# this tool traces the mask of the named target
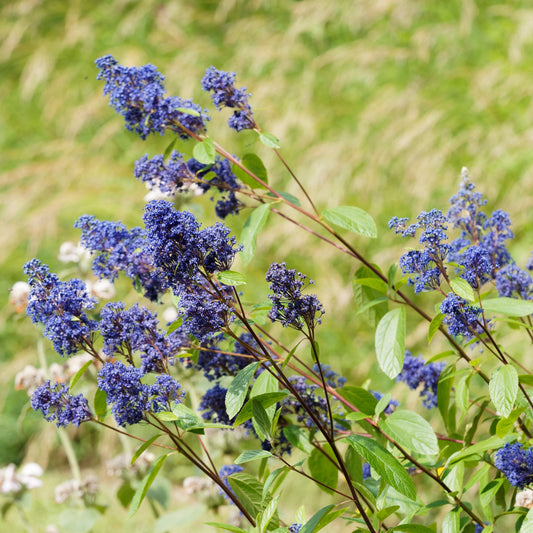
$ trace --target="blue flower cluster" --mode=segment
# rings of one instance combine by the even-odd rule
[[[516,442],[504,444],[504,447],[498,450],[495,455],[495,466],[504,473],[511,485],[521,489],[533,482],[533,448],[524,449],[522,444]]]
[[[112,412],[117,423],[122,426],[135,424],[147,419],[147,414],[170,410],[173,403],[181,401],[184,395],[178,382],[171,376],[167,374],[162,374],[157,377],[155,383],[151,385],[145,384],[140,380],[146,375],[143,371],[133,366],[127,366],[120,362],[105,363],[99,373],[97,379],[99,388],[107,394],[107,404],[112,405]]]
[[[82,215],[73,226],[82,230],[81,242],[95,257],[92,264],[93,273],[98,277],[114,281],[120,272],[124,272],[134,283],[138,282],[144,290],[144,295],[152,301],[156,301],[160,295],[167,288],[161,275],[153,268],[153,258],[146,249],[146,233],[142,228],[136,227],[129,230],[121,222],[101,221],[90,215]]]
[[[320,389],[317,385],[308,382],[304,376],[291,376],[289,379],[294,388],[302,399],[303,403],[310,409],[318,420],[323,424],[327,426],[328,422],[327,407],[327,403],[325,398],[316,394]],[[299,423],[303,423],[307,428],[315,428],[316,424],[312,419],[308,412],[298,400],[292,396],[288,396],[282,401],[283,408],[281,414],[286,416],[292,413],[295,414]]]
[[[320,366],[325,380],[327,385],[333,388],[339,388],[343,387],[346,383],[347,379],[341,376],[327,365],[321,365]],[[315,363],[312,368],[313,372],[319,376],[319,366]]]
[[[109,54],[96,60],[95,64],[100,71],[96,79],[105,80],[104,94],[109,95],[111,106],[124,117],[126,128],[144,139],[152,133],[164,134],[166,129],[172,131],[185,139],[189,137],[187,130],[197,134],[205,132],[205,123],[209,118],[204,110],[190,100],[174,96],[165,97],[164,77],[158,72],[156,67],[150,64],[139,67],[125,67],[121,65]]]
[[[448,327],[450,334],[454,336],[461,335],[468,339],[483,331],[482,323],[480,322],[481,308],[470,304],[463,298],[458,296],[454,293],[449,293],[440,305],[440,312],[445,315],[443,321]]]
[[[199,405],[199,410],[202,411],[202,417],[206,420],[214,423],[218,423],[227,425],[231,425],[233,421],[229,419],[226,409],[225,402],[225,397],[228,390],[217,383],[216,385],[206,391]]]
[[[44,335],[52,341],[55,350],[62,356],[72,355],[90,343],[94,332],[97,328],[97,322],[89,318],[85,311],[93,308],[97,302],[88,293],[85,283],[78,279],[74,279],[63,282],[54,274],[50,273],[49,267],[37,259],[33,259],[24,265],[24,271],[28,278],[28,282],[31,288],[28,300],[27,313],[34,323],[40,323],[44,325]]]
[[[233,490],[230,485],[228,479],[231,475],[242,472],[244,468],[239,465],[223,465],[219,471],[218,474],[225,486],[233,493]],[[225,497],[224,498],[229,500],[229,496],[221,489],[219,489],[219,494]]]
[[[303,526],[303,524],[298,523],[294,523],[290,525],[288,529],[289,533],[299,533],[300,531]]]
[[[46,383],[38,387],[33,393],[31,399],[31,407],[35,410],[40,410],[47,421],[56,421],[57,427],[64,427],[70,424],[78,426],[83,422],[89,420],[92,416],[86,399],[80,394],[74,396],[68,393],[69,389],[68,385],[56,383],[53,386],[49,380]]]
[[[293,269],[288,269],[284,263],[272,263],[266,275],[266,281],[270,283],[270,289],[274,294],[268,296],[273,304],[268,316],[274,321],[280,321],[284,327],[291,327],[302,330],[305,325],[310,329],[314,328],[316,324],[321,322],[321,317],[324,313],[323,307],[315,295],[302,295],[301,292],[307,277]],[[313,283],[310,279],[309,284]]]
[[[437,389],[440,375],[445,366],[445,363],[432,363],[426,364],[422,358],[413,356],[406,350],[403,368],[396,380],[400,382],[404,382],[408,385],[410,389],[415,390],[422,386],[420,394],[423,399],[423,405],[428,409],[437,406]]]
[[[133,354],[139,354],[141,361],[141,369],[143,373],[151,372],[164,373],[170,361],[184,347],[188,345],[188,339],[178,330],[173,332],[168,335],[158,327],[158,321],[156,313],[151,312],[147,309],[136,304],[127,310],[123,302],[109,303],[101,310],[100,332],[104,341],[103,352],[109,357],[120,355],[126,358],[129,363],[133,364]]]
[[[248,102],[248,97],[252,95],[246,93],[246,88],[244,87],[237,89],[234,85],[236,74],[219,70],[213,67],[207,69],[202,81],[202,89],[207,92],[211,91],[211,97],[215,107],[219,110],[225,107],[236,109],[228,121],[229,127],[239,132],[245,129],[254,129],[256,126],[251,108]]]

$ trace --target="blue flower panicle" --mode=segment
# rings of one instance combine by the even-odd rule
[[[499,449],[496,453],[494,463],[497,468],[504,473],[511,485],[521,489],[533,482],[533,448],[525,449],[522,444],[515,442],[505,444],[503,448]]]
[[[115,111],[124,117],[126,128],[144,139],[153,133],[164,134],[167,129],[173,131],[186,140],[189,136],[188,130],[196,134],[205,132],[205,123],[209,118],[205,111],[188,99],[183,99],[175,96],[165,97],[164,76],[160,74],[155,66],[150,64],[139,67],[125,67],[121,65],[110,55],[106,55],[94,61],[99,71],[97,79],[105,81],[104,94],[109,96],[111,105]]]
[[[98,388],[106,393],[107,403],[112,405],[111,411],[117,423],[122,426],[133,425],[147,419],[149,413],[155,413],[171,409],[172,403],[180,402],[184,395],[179,383],[168,374],[162,374],[157,377],[156,382],[152,385],[145,384],[141,380],[145,375],[142,370],[119,362],[105,363],[99,373],[97,378]]]
[[[429,409],[437,406],[437,391],[440,375],[445,366],[445,363],[432,363],[426,364],[422,358],[413,356],[406,350],[403,368],[396,380],[400,382],[404,382],[408,385],[410,389],[415,390],[422,386],[420,393],[423,399],[423,406]]]
[[[480,321],[481,308],[471,305],[465,299],[458,296],[454,293],[449,293],[440,305],[440,312],[445,315],[443,321],[448,327],[450,334],[454,336],[461,335],[468,339],[483,331],[482,325]]]
[[[49,267],[37,259],[33,259],[24,265],[24,271],[28,278],[30,290],[26,312],[33,322],[44,324],[44,336],[52,341],[55,350],[62,356],[70,356],[89,344],[92,339],[92,334],[97,330],[97,322],[87,317],[86,310],[93,309],[97,301],[89,295],[85,283],[77,278],[63,282],[57,276],[49,271]]]
[[[33,393],[31,399],[31,405],[32,409],[41,411],[45,419],[49,421],[56,421],[57,427],[63,427],[72,424],[78,427],[81,423],[90,420],[92,416],[89,408],[87,399],[80,394],[75,396],[68,393],[69,389],[68,385],[56,383],[52,385],[49,380],[46,383],[38,387]]]
[[[268,316],[274,321],[280,321],[284,327],[291,327],[302,330],[304,326],[312,328],[321,322],[321,317],[324,313],[323,306],[315,295],[302,295],[305,281],[309,278],[293,269],[288,269],[284,263],[272,263],[266,275],[266,281],[270,283],[270,290],[274,293],[268,296],[273,304]],[[308,284],[314,283],[309,279]]]
[[[233,493],[233,490],[230,485],[228,479],[231,475],[242,472],[244,469],[239,465],[232,464],[230,465],[223,465],[219,471],[218,474],[221,480],[226,487]],[[230,500],[229,496],[219,487],[219,494],[225,497],[225,499]]]
[[[214,423],[218,423],[226,425],[231,425],[233,420],[230,420],[226,410],[225,400],[227,389],[217,384],[206,391],[199,405],[199,410],[202,411],[202,417],[206,420]]]
[[[236,74],[219,70],[212,66],[207,69],[202,81],[202,89],[207,92],[212,92],[211,97],[215,107],[219,110],[225,107],[236,109],[228,121],[229,127],[239,132],[245,129],[253,129],[257,127],[247,98],[252,95],[246,93],[246,87],[238,89],[234,86]]]

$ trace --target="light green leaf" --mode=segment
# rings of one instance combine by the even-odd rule
[[[300,529],[300,533],[314,533],[318,531],[317,527],[322,518],[332,509],[334,508],[334,505],[329,505],[324,507],[318,511],[312,516],[308,522],[304,524],[302,528]]]
[[[442,313],[438,313],[431,321],[429,326],[428,335],[428,344],[430,344],[435,334],[439,329],[441,325],[444,318],[444,316]]]
[[[186,114],[191,116],[200,117],[201,115],[199,111],[189,108],[181,107],[177,107],[175,110],[181,113]]]
[[[155,414],[155,416],[160,420],[164,422],[172,422],[178,420],[178,416],[174,413],[169,411],[162,411]]]
[[[191,522],[195,521],[203,515],[205,515],[206,507],[202,505],[197,505],[193,506],[188,506],[179,510],[161,515],[156,521],[153,527],[153,533],[171,533],[183,531],[182,527]]]
[[[235,533],[248,533],[247,530],[243,529],[239,527],[230,525],[228,524],[216,522],[206,522],[205,524],[216,528]]]
[[[159,433],[143,443],[142,444],[137,450],[134,454],[131,460],[131,461],[132,466],[135,462],[146,449],[148,449],[151,444],[161,436]]]
[[[321,451],[315,448],[309,457],[308,464],[309,469],[313,478],[322,483],[323,483],[332,489],[336,489],[338,481],[338,470],[333,462]],[[331,494],[333,492],[318,484],[319,488]],[[329,447],[329,445],[324,445],[324,448]]]
[[[101,515],[95,508],[87,508],[85,509],[67,509],[61,512],[58,518],[58,523],[62,530],[71,533],[87,533],[91,531]]]
[[[403,367],[405,352],[405,338],[406,316],[404,307],[398,307],[385,314],[378,324],[375,335],[375,342],[378,362],[380,367],[387,376],[393,379],[400,373]]]
[[[279,141],[273,134],[267,133],[259,132],[259,137],[261,142],[268,147],[276,149],[280,149]]]
[[[505,418],[510,415],[516,400],[518,392],[518,375],[516,369],[511,365],[505,365],[492,374],[489,385],[489,392],[491,399],[500,415]]]
[[[279,495],[271,500],[258,517],[258,526],[260,533],[264,533],[266,531],[267,527],[274,516],[276,512],[279,501]]]
[[[289,193],[282,191],[276,191],[279,196],[291,203],[299,207],[301,206],[299,199],[295,196]],[[266,195],[279,200],[274,193],[270,192]]]
[[[416,491],[413,481],[404,468],[394,456],[385,448],[378,443],[374,439],[358,435],[350,435],[343,440],[352,446],[359,455],[361,455],[382,478],[387,483],[397,490],[398,492],[411,499],[416,499]]]
[[[199,162],[205,165],[209,165],[214,164],[216,151],[214,145],[213,140],[209,138],[205,138],[202,142],[200,142],[194,146],[193,151],[193,157]]]
[[[474,302],[476,299],[474,291],[470,284],[466,280],[462,278],[457,277],[450,280],[450,286],[455,293],[460,297],[465,299],[470,302]]]
[[[333,224],[366,237],[373,238],[377,238],[377,228],[374,219],[366,211],[354,206],[338,206],[338,207],[327,209],[321,212],[321,217]]]
[[[479,497],[480,503],[482,507],[487,507],[495,498],[498,491],[504,482],[504,478],[498,478],[488,483],[480,492]]]
[[[460,529],[460,518],[458,510],[453,510],[455,511],[448,512],[444,517],[442,524],[442,533],[459,533]]]
[[[270,204],[261,204],[260,206],[254,209],[245,223],[242,231],[240,240],[244,248],[241,254],[241,259],[244,265],[246,265],[250,262],[254,255],[257,243],[257,236],[267,221],[270,211]]]
[[[240,370],[239,372],[232,381],[227,391],[225,399],[226,410],[229,418],[232,419],[239,412],[245,401],[248,391],[250,383],[259,364],[259,362],[255,362]]]
[[[522,524],[520,529],[520,533],[533,533],[533,509],[530,509],[527,514]]]
[[[439,448],[437,438],[430,424],[418,414],[407,410],[399,410],[393,412],[385,419],[379,421],[379,427],[385,431],[388,435],[396,440],[400,445],[420,454],[431,455],[439,454]]]
[[[150,469],[141,482],[134,495],[130,506],[129,515],[129,519],[133,516],[139,508],[149,489],[157,476],[162,466],[168,455],[162,455],[153,463]]]
[[[354,278],[352,283],[363,285],[374,289],[386,295],[388,291],[388,285],[382,280],[378,278]]]
[[[472,455],[482,456],[485,451],[496,449],[501,447],[503,443],[502,439],[495,436],[488,438],[468,447],[461,451],[456,453],[449,458],[448,463],[450,466],[468,457],[474,456]]]
[[[529,301],[505,297],[490,299],[486,299],[482,301],[482,306],[485,312],[494,313],[499,313],[509,317],[521,317],[533,314],[533,301]]]
[[[435,533],[434,530],[426,526],[418,524],[401,524],[389,529],[389,532],[402,533]]]
[[[242,464],[247,462],[269,457],[273,456],[269,451],[263,450],[248,450],[243,452],[235,459],[234,464]]]
[[[260,403],[265,410],[274,405],[290,394],[288,391],[280,391],[276,392],[270,393],[265,393],[254,397],[253,400]],[[244,405],[240,411],[234,423],[234,427],[236,427],[252,417],[253,415],[252,406],[252,402],[248,400]]]
[[[256,478],[244,473],[237,473],[228,477],[227,479],[230,486],[245,508],[252,516],[256,516],[262,509],[263,498],[262,497],[263,486]]]
[[[69,385],[69,392],[72,392],[73,387],[74,387],[79,380],[91,365],[93,362],[92,358],[84,364],[74,375],[71,379]]]
[[[244,276],[241,273],[229,270],[230,271],[226,271],[217,273],[216,278],[223,284],[231,286],[235,286],[246,285],[247,283]]]
[[[97,389],[95,393],[94,400],[94,410],[96,417],[100,420],[104,419],[107,413],[107,394],[102,389]]]

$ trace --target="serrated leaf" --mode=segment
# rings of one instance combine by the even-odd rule
[[[220,272],[215,277],[223,284],[231,286],[235,286],[246,285],[247,283],[244,276],[241,273],[229,270],[228,271]]]
[[[450,280],[450,286],[455,293],[460,297],[465,299],[470,302],[474,302],[476,299],[474,291],[470,284],[466,280],[462,278],[457,277]]]
[[[92,359],[91,359],[84,364],[74,375],[71,379],[69,385],[69,392],[71,392],[73,388],[79,380],[87,370],[92,364],[93,363]]]
[[[354,206],[339,206],[321,211],[321,217],[327,221],[335,225],[353,232],[366,237],[373,238],[377,238],[377,228],[374,219],[366,211]]]
[[[271,148],[278,149],[280,148],[279,141],[273,134],[267,133],[259,132],[259,137],[261,142],[266,146]]]
[[[236,473],[227,478],[229,484],[232,489],[250,515],[255,516],[262,510],[263,497],[262,499],[263,485],[258,480],[248,474],[240,473]]]
[[[430,344],[435,334],[439,329],[442,323],[444,318],[443,314],[439,312],[431,321],[429,326],[428,333],[428,344]]]
[[[200,142],[194,146],[193,151],[193,157],[199,162],[205,165],[210,165],[215,163],[215,158],[216,152],[213,140],[209,138],[205,138],[202,142]]]
[[[323,483],[332,489],[336,489],[338,481],[338,470],[334,463],[321,451],[315,448],[312,452],[308,459],[308,466],[313,478],[322,483]],[[321,485],[317,485],[324,491],[332,494],[332,491]]]
[[[310,442],[309,437],[308,431],[300,427],[292,425],[290,425],[283,428],[283,432],[288,441],[295,447],[299,449],[308,454],[310,454],[313,448]]]
[[[248,450],[243,452],[235,459],[234,464],[241,464],[259,459],[271,457],[273,455],[269,451],[263,450]]]
[[[413,481],[404,468],[394,456],[385,448],[373,439],[359,435],[350,435],[343,440],[352,446],[358,454],[362,456],[385,482],[389,484],[401,494],[411,499],[416,499],[416,491]]]
[[[276,512],[279,501],[279,495],[278,497],[273,498],[264,509],[260,515],[260,519],[258,519],[258,526],[260,533],[264,533],[266,531],[267,527],[274,516]]]
[[[225,401],[226,409],[229,419],[235,417],[243,405],[247,396],[250,383],[259,364],[259,362],[254,362],[239,371],[239,372],[232,381],[226,393]]]
[[[322,518],[332,509],[334,508],[334,505],[329,505],[324,507],[315,513],[310,519],[310,520],[303,525],[299,533],[314,533],[318,531],[317,527]]]
[[[277,391],[279,392],[267,393],[255,396],[254,400],[258,402],[262,405],[265,410],[274,405],[290,394],[288,391]],[[240,411],[234,423],[234,427],[238,426],[253,416],[252,405],[251,401],[247,401],[244,405]]]
[[[156,435],[151,438],[143,443],[142,444],[137,450],[134,454],[131,460],[131,465],[133,465],[143,452],[151,446],[161,435]]]
[[[267,221],[270,211],[270,204],[261,204],[260,206],[254,209],[245,223],[242,231],[240,240],[243,246],[243,250],[241,253],[241,259],[244,265],[247,265],[252,259],[256,249],[257,241],[257,236]]]
[[[162,455],[153,463],[150,469],[141,482],[134,495],[130,506],[129,515],[129,519],[136,513],[145,497],[148,490],[156,478],[168,455]]]
[[[439,453],[438,440],[431,426],[426,420],[416,413],[405,410],[393,411],[386,419],[379,421],[379,427],[385,431],[388,435],[396,440],[401,445],[412,451],[422,454],[429,455],[434,455]]]
[[[405,338],[406,316],[404,307],[399,307],[386,313],[380,321],[376,329],[375,340],[378,364],[385,374],[392,379],[396,378],[401,371],[403,367],[405,352]]]
[[[499,313],[509,317],[521,317],[533,314],[533,301],[516,299],[505,297],[489,299],[482,300],[483,311],[491,313]]]
[[[489,392],[491,399],[500,415],[505,418],[510,415],[517,398],[519,384],[517,370],[511,365],[505,365],[492,374],[489,385]]]

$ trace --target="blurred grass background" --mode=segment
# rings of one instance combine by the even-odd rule
[[[208,66],[237,72],[237,81],[253,94],[251,103],[260,126],[280,138],[284,155],[321,208],[344,204],[357,205],[373,214],[381,236],[375,241],[352,241],[384,269],[397,260],[405,245],[386,229],[391,215],[414,217],[421,209],[447,208],[448,198],[457,190],[461,166],[467,166],[479,190],[487,195],[489,208],[500,207],[510,212],[517,238],[510,248],[521,266],[533,248],[527,235],[533,221],[533,60],[533,8],[528,1],[451,0],[444,2],[377,0],[345,1],[236,0],[156,1],[6,0],[0,4],[0,215],[4,231],[0,232],[0,291],[6,303],[10,286],[22,278],[22,264],[35,255],[58,270],[57,252],[60,242],[79,239],[72,222],[83,213],[139,225],[146,189],[133,178],[133,162],[142,155],[162,153],[169,139],[155,137],[143,142],[128,132],[102,96],[102,83],[96,81],[95,59],[109,52],[126,65],[155,64],[166,77],[166,90],[210,107],[210,97],[200,90],[200,79]],[[285,260],[311,276],[327,311],[319,338],[328,362],[361,385],[373,369],[372,329],[355,314],[349,279],[358,266],[285,223],[273,220],[260,238],[258,259],[245,270],[248,277],[261,280],[269,262]],[[14,374],[28,363],[36,364],[36,329],[5,305],[0,316],[0,353],[3,411],[0,463],[23,460],[29,436],[40,423],[32,417],[19,424],[19,411],[26,402],[25,394],[11,392]],[[224,127],[226,115],[213,111],[209,131],[236,155],[247,152],[250,136],[235,136]],[[265,147],[256,147],[270,170],[270,180],[278,190],[299,191]],[[438,343],[427,348],[425,325],[410,331],[409,348],[428,357],[440,350]],[[374,373],[372,388],[389,387],[390,382]],[[213,220],[209,199],[202,202],[206,223]],[[251,297],[265,297],[266,285],[260,282]],[[238,230],[243,221],[236,219],[228,222]]]

